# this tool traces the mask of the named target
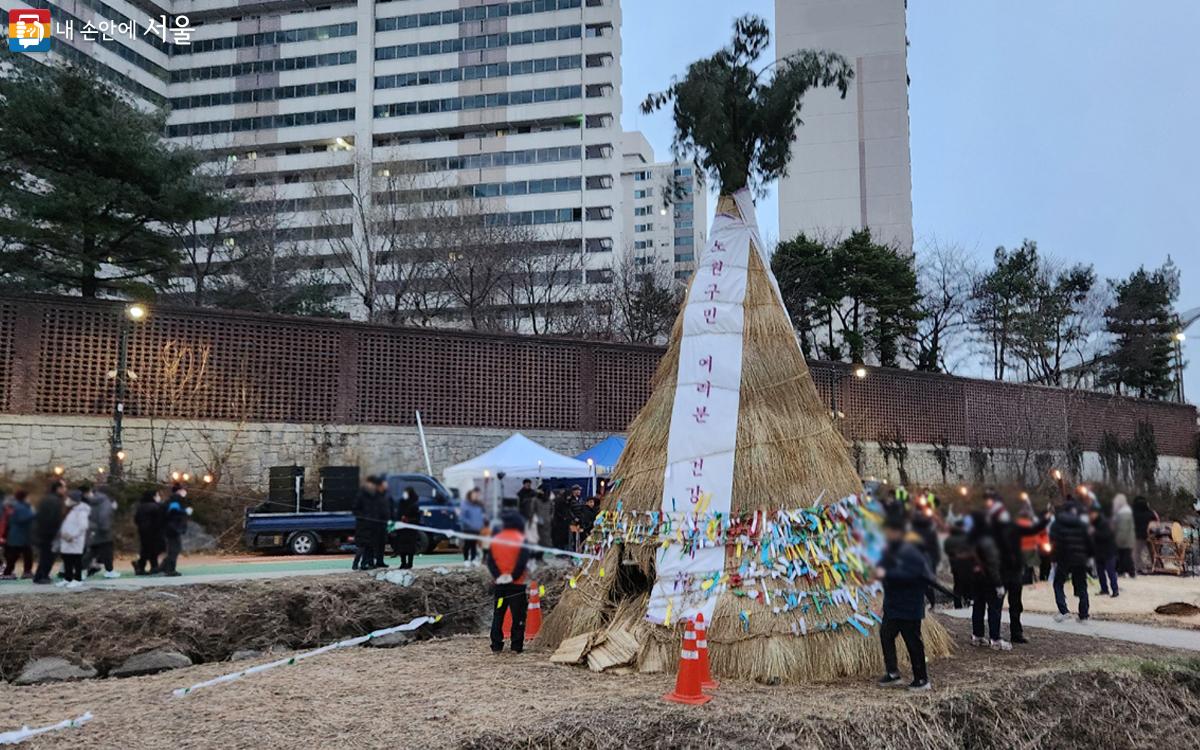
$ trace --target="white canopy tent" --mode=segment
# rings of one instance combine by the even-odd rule
[[[460,496],[465,497],[466,492],[476,487],[483,491],[485,505],[496,511],[501,496],[515,496],[523,479],[530,478],[536,482],[542,478],[586,478],[591,476],[592,468],[588,463],[555,452],[519,433],[515,433],[497,446],[470,460],[449,467],[443,471],[444,483],[449,487],[458,488]]]

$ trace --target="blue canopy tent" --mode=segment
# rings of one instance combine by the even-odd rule
[[[590,459],[595,468],[596,475],[608,475],[613,471],[626,445],[626,438],[621,436],[611,436],[574,457],[587,463]]]

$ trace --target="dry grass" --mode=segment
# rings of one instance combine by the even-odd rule
[[[731,509],[734,515],[811,503],[821,496],[828,502],[863,491],[843,438],[834,428],[826,405],[820,398],[785,310],[777,297],[761,255],[751,247],[745,305],[743,359]],[[873,641],[848,628],[839,632],[799,637],[792,635],[793,617],[775,616],[767,604],[725,593],[720,596],[709,631],[714,673],[719,677],[795,682],[868,674],[883,668]],[[652,381],[652,395],[630,427],[628,444],[614,472],[616,482],[605,509],[612,510],[617,499],[629,512],[661,509],[669,430],[679,363],[683,312],[676,319],[669,346]],[[543,640],[552,647],[565,638],[592,631],[611,622],[627,623],[630,609],[645,611],[644,586],[632,585],[628,577],[612,576],[603,579],[592,576],[581,579],[578,589],[567,592],[564,605],[549,618]],[[637,633],[645,648],[639,663],[644,668],[672,662],[683,632],[638,623]],[[650,581],[654,578],[655,548],[647,545],[623,551],[609,550],[605,570],[618,570],[631,563]],[[927,644],[932,656],[948,653],[949,642],[936,621],[926,627]],[[722,196],[717,211],[738,212],[730,197]],[[749,629],[744,629],[738,613],[749,614]],[[797,588],[805,588],[807,581],[798,579]]]
[[[465,636],[429,641],[394,650],[356,649],[335,652],[178,699],[170,691],[229,671],[229,664],[209,664],[147,677],[25,688],[0,685],[0,731],[25,723],[37,726],[93,710],[97,719],[82,729],[49,735],[29,743],[30,748],[208,749],[249,750],[286,747],[419,748],[687,748],[698,747],[807,748],[1095,748],[1194,747],[1197,740],[1196,716],[1200,714],[1194,668],[1174,662],[1139,671],[1133,660],[1172,658],[1169,651],[1078,636],[1032,631],[1033,644],[1008,654],[968,648],[931,664],[935,693],[917,696],[876,688],[866,680],[844,680],[818,686],[768,687],[751,683],[724,682],[708,706],[697,708],[664,703],[660,697],[674,685],[671,675],[613,676],[553,665],[541,654],[492,656],[483,637]],[[957,641],[968,638],[966,623],[946,623]],[[1118,656],[1130,666],[1113,665]]]
[[[378,582],[370,574],[352,573],[223,584],[206,584],[127,591],[93,591],[64,596],[34,594],[5,596],[0,614],[0,676],[11,681],[31,658],[61,656],[90,661],[103,673],[131,655],[155,648],[170,648],[188,655],[196,662],[224,661],[238,649],[309,648],[409,621],[421,615],[438,613],[446,615],[437,632],[443,635],[479,632],[481,618],[490,617],[490,581],[484,572],[456,570],[445,576],[426,569],[416,571],[417,580],[411,588]],[[562,584],[560,572],[543,568],[538,577],[547,587],[548,607],[553,607]]]

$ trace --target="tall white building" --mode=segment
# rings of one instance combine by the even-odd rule
[[[676,279],[686,279],[695,267],[695,260],[705,244],[706,204],[707,195],[692,166],[670,162],[655,162],[653,148],[640,131],[623,133],[622,143],[623,161],[621,174],[625,248],[636,265],[668,265]]]
[[[577,243],[587,283],[606,282],[615,251],[624,245],[621,205],[620,0],[265,0],[254,3],[213,0],[0,0],[0,8],[47,7],[58,27],[51,55],[68,60],[88,58],[100,64],[100,73],[148,103],[170,106],[166,135],[202,149],[230,165],[230,179],[240,187],[263,189],[286,219],[288,233],[306,246],[314,268],[329,268],[336,261],[322,257],[331,239],[357,239],[353,193],[370,169],[375,176],[391,174],[397,164],[413,176],[415,187],[455,188],[484,201],[498,221],[532,228],[541,235]],[[189,45],[145,33],[147,22],[186,15],[191,31]],[[84,24],[135,23],[135,33],[85,39]],[[344,220],[329,221],[330,205],[344,212]]]
[[[776,48],[779,59],[805,48],[841,53],[852,65],[856,75],[845,100],[834,88],[809,92],[804,99],[789,175],[781,181],[779,192],[780,238],[787,241],[802,232],[817,237],[841,236],[868,226],[876,239],[910,253],[913,245],[905,0],[776,0]]]

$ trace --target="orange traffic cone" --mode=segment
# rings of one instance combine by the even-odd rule
[[[715,689],[719,687],[719,683],[711,677],[708,649],[706,637],[706,626],[703,614],[698,612],[695,623],[696,644],[698,656],[698,667],[702,689]]]
[[[525,637],[526,641],[532,640],[539,632],[541,625],[539,586],[536,582],[531,582],[528,591],[528,604]],[[503,637],[507,638],[511,637],[512,618],[511,608],[505,612],[502,628]]]
[[[678,669],[676,686],[674,691],[663,696],[664,700],[691,705],[701,705],[711,700],[711,696],[705,695],[701,688],[701,676],[699,670],[699,656],[696,650],[696,634],[692,621],[688,620],[686,626]]]
[[[538,635],[542,623],[542,619],[540,601],[540,588],[538,582],[534,581],[530,583],[528,598],[528,605],[525,637],[527,641],[531,640]]]

